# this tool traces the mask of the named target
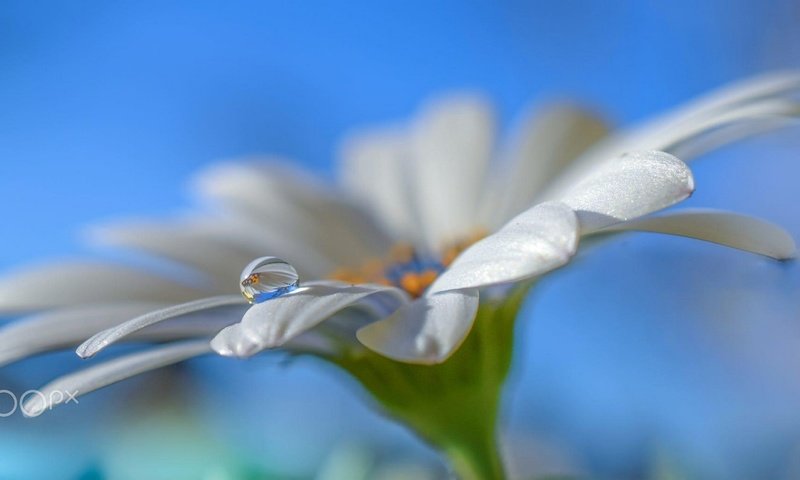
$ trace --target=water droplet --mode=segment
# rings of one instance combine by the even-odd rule
[[[299,284],[299,275],[292,265],[279,258],[267,256],[256,259],[246,266],[242,272],[240,279],[240,287],[242,295],[251,303],[260,303],[285,294],[297,288]]]

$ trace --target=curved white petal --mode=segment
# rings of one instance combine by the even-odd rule
[[[794,257],[796,248],[793,238],[782,228],[759,218],[728,212],[712,210],[684,210],[678,212],[642,218],[614,225],[599,232],[640,231],[662,233],[699,239],[763,255],[780,260],[788,259]]]
[[[146,272],[122,266],[98,263],[58,261],[44,264],[9,274],[0,280],[0,312],[20,312],[50,308],[86,304],[105,304],[117,301],[142,301],[172,303],[179,302],[208,295],[210,291],[189,286]]]
[[[727,125],[742,124],[747,127],[739,130],[740,139],[763,131],[760,127],[763,123],[777,125],[772,120],[777,117],[796,117],[798,113],[798,104],[792,97],[800,93],[800,75],[795,74],[768,76],[723,88],[672,112],[659,116],[631,131],[620,135],[609,146],[619,149],[647,149],[664,150],[674,154],[675,145],[690,142],[706,133]]]
[[[262,350],[259,344],[246,335],[240,323],[235,323],[224,328],[214,336],[210,342],[211,349],[218,354],[224,356],[244,358],[254,355]]]
[[[411,187],[422,231],[429,249],[435,251],[470,234],[476,223],[477,211],[494,142],[495,132],[493,113],[489,104],[480,97],[465,94],[441,99],[425,106],[411,127],[410,150]]]
[[[732,127],[739,127],[732,131],[737,133],[738,137],[728,136],[727,140],[731,143],[764,131],[761,127],[764,125],[772,127],[784,125],[786,119],[800,115],[800,104],[790,99],[770,99],[757,102],[749,103],[722,111],[708,117],[699,119],[682,125],[677,125],[659,133],[655,138],[643,137],[638,142],[639,148],[647,148],[667,151],[671,153],[680,150],[691,155],[694,151],[690,146],[697,141],[702,141],[705,136],[723,128],[728,130]],[[776,119],[783,119],[784,122],[775,122]]]
[[[556,178],[537,199],[541,200],[557,198],[573,184],[585,178],[604,166],[621,153],[634,150],[666,150],[686,160],[713,147],[752,136],[785,124],[788,116],[797,117],[797,103],[792,97],[800,94],[800,72],[780,72],[760,76],[719,89],[679,108],[643,123],[635,128],[612,136],[590,149],[568,169]],[[716,130],[725,130],[724,135],[717,135]],[[713,142],[708,142],[708,136],[713,138]]]
[[[0,328],[0,367],[28,358],[37,354],[69,348],[74,348],[99,331],[116,326],[125,321],[166,307],[165,304],[138,303],[74,307],[49,311],[25,317],[7,324]],[[125,339],[129,341],[161,342],[204,337],[211,338],[223,328],[242,317],[246,305],[231,307],[229,312],[220,308],[186,314],[163,323],[151,326],[127,335]]]
[[[632,152],[616,158],[594,174],[572,188],[559,199],[577,211],[582,233],[586,234],[617,222],[629,220],[670,206],[690,196],[694,189],[694,181],[690,170],[682,161],[667,153],[655,151]]]
[[[505,165],[498,165],[499,173],[493,177],[481,207],[481,224],[495,229],[534,204],[535,195],[584,151],[607,134],[609,128],[601,119],[589,111],[567,104],[555,104],[541,111],[537,109],[530,111],[513,133],[509,150],[504,154],[508,157]]]
[[[273,160],[260,162],[221,164],[209,169],[200,176],[197,182],[200,193],[206,197],[219,201],[230,210],[297,243],[302,244],[334,260],[337,265],[360,264],[367,256],[381,256],[391,245],[390,239],[361,208],[345,198],[343,193],[331,191],[312,179]]]
[[[550,271],[567,263],[577,250],[580,230],[575,212],[565,204],[557,202],[548,202],[533,207],[513,219],[497,232],[466,249],[442,275],[431,286],[427,294],[466,288],[479,288],[518,281]]]
[[[207,340],[194,340],[158,346],[145,351],[123,356],[59,378],[38,390],[41,394],[32,394],[22,406],[22,411],[25,416],[34,417],[41,414],[57,405],[112,384],[152,370],[160,368],[211,352],[210,347]]]
[[[163,308],[164,304],[140,303],[121,304],[68,308],[37,314],[9,323],[0,328],[0,366],[38,353],[73,346],[99,330],[110,327],[130,318],[138,316],[158,308]]]
[[[478,290],[468,289],[426,295],[399,309],[390,316],[361,328],[357,333],[357,338],[367,347],[385,356],[402,362],[424,364],[435,364],[444,362],[465,340],[473,324],[479,304]]]
[[[688,119],[709,115],[745,104],[771,98],[785,97],[800,92],[800,73],[796,71],[783,71],[781,72],[771,72],[727,85],[686,104],[670,113],[659,117],[657,122],[652,120],[649,125],[655,126],[657,124],[665,125],[680,123]]]
[[[247,307],[245,304],[219,307],[173,317],[170,321],[151,325],[139,331],[133,332],[125,337],[125,341],[161,342],[204,337],[210,339],[222,329],[241,318]]]
[[[776,130],[797,121],[798,119],[784,116],[773,116],[771,117],[760,117],[756,119],[748,119],[713,128],[701,134],[695,136],[684,142],[676,143],[668,149],[670,153],[680,158],[692,159],[705,153],[750,137]]]
[[[196,312],[205,311],[215,308],[247,304],[241,295],[225,295],[223,296],[211,297],[168,307],[150,312],[127,321],[123,323],[97,333],[78,347],[76,353],[82,358],[88,358],[93,356],[101,350],[127,336],[152,325],[184,315]],[[231,322],[237,321],[237,317],[232,317]]]
[[[240,323],[227,328],[211,341],[213,349],[223,355],[250,356],[263,350],[281,346],[290,340],[311,329],[345,308],[357,307],[369,310],[376,318],[387,315],[409,301],[407,295],[397,288],[377,285],[350,285],[338,282],[317,282],[274,299],[254,305],[245,313]]]
[[[252,341],[250,337],[243,332],[241,323],[237,323],[228,326],[218,332],[211,341],[211,348],[219,355],[230,357],[246,358],[254,355],[264,350],[262,346]],[[316,330],[310,330],[288,341],[282,345],[281,350],[292,353],[310,353],[330,356],[338,353],[336,344],[329,336]],[[336,318],[344,314],[339,314],[331,318]]]

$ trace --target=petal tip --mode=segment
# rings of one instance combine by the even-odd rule
[[[40,416],[48,407],[52,407],[52,404],[48,404],[43,395],[39,393],[40,394],[34,394],[29,400],[22,404],[20,409],[24,417],[29,418],[34,418]]]
[[[776,254],[774,258],[779,261],[786,262],[791,261],[796,259],[797,255],[797,249],[796,244],[793,238],[789,237],[786,245],[784,249]]]
[[[389,359],[408,364],[429,365],[442,364],[453,354],[455,350],[444,350],[436,339],[429,336],[416,338],[413,345],[402,346],[398,344],[388,345],[380,338],[384,335],[378,330],[382,329],[374,323],[361,328],[356,333],[357,340],[370,350]]]
[[[102,337],[102,332],[90,338],[76,348],[75,353],[82,359],[89,359],[93,357],[101,350],[108,346],[109,342]]]
[[[244,331],[241,324],[237,323],[229,326],[218,333],[210,342],[210,346],[212,350],[221,356],[239,358],[241,359],[248,358],[266,349],[263,345],[255,341]]]
[[[417,300],[398,309],[390,316],[361,328],[356,333],[356,337],[363,345],[379,354],[396,361],[406,363],[431,365],[445,362],[462,344],[471,330],[478,308],[478,291],[473,289],[437,293]]]
[[[216,353],[221,356],[230,357],[234,357],[236,356],[233,350],[227,341],[218,335],[210,341],[210,346],[212,350]]]

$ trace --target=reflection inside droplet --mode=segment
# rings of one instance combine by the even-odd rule
[[[299,284],[299,275],[292,265],[279,258],[267,256],[254,260],[243,269],[240,279],[240,287],[242,295],[251,303],[260,303],[285,294],[297,288]]]

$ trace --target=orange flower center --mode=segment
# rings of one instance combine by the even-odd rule
[[[444,249],[440,255],[423,254],[410,245],[401,243],[394,246],[391,250],[387,259],[371,259],[356,268],[340,268],[330,274],[331,279],[355,284],[366,283],[372,283],[393,286],[404,290],[414,298],[419,297],[453,261],[464,250],[477,241],[486,236],[486,232],[480,231],[464,240],[451,244]]]

